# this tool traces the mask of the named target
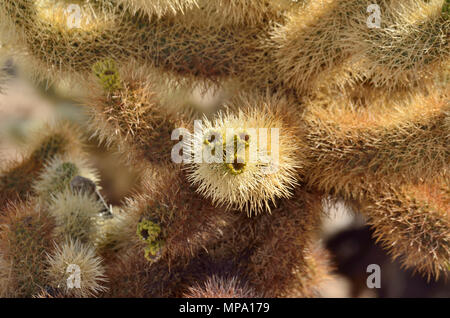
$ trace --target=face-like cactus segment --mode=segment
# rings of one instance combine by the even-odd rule
[[[140,239],[146,243],[144,250],[144,254],[145,258],[151,262],[156,261],[161,255],[161,253],[164,243],[160,236],[161,232],[161,227],[157,224],[149,220],[142,220],[137,227],[137,234]]]
[[[202,129],[194,134],[194,144],[201,144],[203,153],[203,160],[198,160],[188,167],[188,180],[197,188],[197,192],[212,199],[216,206],[224,206],[228,208],[245,210],[249,215],[271,210],[276,197],[289,197],[295,181],[296,170],[301,168],[303,158],[299,151],[297,130],[290,129],[287,120],[288,114],[285,108],[288,104],[286,100],[275,97],[261,110],[252,106],[246,98],[236,97],[230,108],[245,104],[245,111],[241,111],[237,114],[227,113],[219,113],[213,121],[205,119],[202,124]],[[213,143],[219,138],[212,140],[210,131],[220,131],[223,142],[219,145]],[[214,144],[215,148],[214,161],[204,155],[211,155],[212,149],[204,149]],[[197,159],[197,147],[193,147],[193,157]],[[216,152],[221,148],[221,153]]]
[[[93,73],[97,76],[103,87],[107,91],[112,91],[120,89],[122,86],[120,77],[118,69],[116,64],[114,60],[110,59],[106,59],[97,62],[93,65],[92,69]]]

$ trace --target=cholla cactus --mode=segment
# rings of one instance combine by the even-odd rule
[[[98,181],[98,174],[94,169],[90,167],[86,159],[77,157],[71,158],[67,156],[57,156],[50,160],[44,170],[36,180],[33,186],[35,194],[49,204],[55,194],[70,188],[71,181],[77,176],[85,177],[94,182],[94,183]]]
[[[448,150],[449,133],[447,124],[449,111],[448,97],[436,93],[432,95],[417,94],[404,100],[387,102],[383,97],[381,103],[375,100],[371,107],[362,108],[350,102],[342,107],[339,97],[328,97],[322,104],[308,104],[305,110],[306,135],[309,145],[306,152],[312,170],[308,177],[308,182],[326,191],[336,193],[347,198],[360,196],[368,185],[377,183],[384,179],[400,182],[417,182],[448,174]],[[322,147],[315,147],[318,143]]]
[[[82,146],[84,137],[65,123],[45,130],[22,159],[0,167],[0,295],[22,297],[317,297],[320,285],[330,275],[330,264],[327,252],[318,244],[323,215],[323,200],[331,197],[343,199],[363,213],[381,244],[405,265],[429,277],[447,277],[450,272],[449,173],[450,114],[447,77],[450,61],[448,0],[379,0],[381,23],[375,27],[368,22],[370,0],[239,0],[95,0],[4,0],[0,2],[0,40],[15,56],[17,63],[29,67],[32,77],[75,85],[84,92],[77,98],[91,118],[83,127],[91,137],[116,152],[141,175],[133,194],[119,206],[111,207],[102,195],[99,178]],[[222,90],[225,97],[218,109],[196,119],[186,102],[174,96],[179,89],[191,92],[201,89]],[[66,286],[69,264],[77,265],[81,273],[81,288]]]
[[[86,242],[93,241],[95,237],[97,221],[96,220],[99,216],[103,208],[101,202],[93,195],[82,192],[73,192],[69,190],[64,191],[56,194],[52,199],[48,207],[48,210],[55,220],[56,224],[56,234],[80,240],[82,242]]]
[[[83,99],[83,103],[92,106],[90,110],[92,117],[92,129],[101,141],[112,147],[117,148],[118,152],[125,155],[129,160],[148,161],[155,163],[167,163],[171,162],[170,156],[172,147],[174,143],[170,137],[173,130],[182,125],[182,121],[176,119],[176,111],[169,111],[169,106],[161,102],[162,94],[162,86],[155,84],[162,79],[153,70],[137,66],[135,62],[128,64],[119,69],[114,60],[108,59],[96,62],[93,66],[93,76],[87,86],[91,92],[89,96]]]
[[[45,212],[40,210],[33,202],[25,202],[17,205],[11,205],[6,209],[1,221],[2,227],[0,241],[4,262],[2,270],[10,274],[1,276],[2,282],[0,285],[4,289],[0,292],[3,296],[10,297],[29,297],[39,292],[40,288],[46,284],[45,267],[45,253],[51,250],[51,243],[54,227],[54,223]]]
[[[126,8],[130,8],[136,13],[151,15],[155,14],[161,16],[165,13],[169,12],[174,13],[193,7],[197,4],[197,0],[158,0],[154,1],[136,0],[130,0],[132,1],[124,0],[119,0],[119,3],[123,4]]]
[[[448,62],[449,51],[448,38],[449,20],[443,8],[445,0],[424,1],[406,0],[407,1],[383,0],[377,5],[382,14],[379,27],[369,28],[367,24],[368,17],[367,10],[373,1],[354,0],[336,1],[306,1],[305,7],[290,13],[287,22],[274,30],[271,39],[278,49],[275,54],[278,66],[281,70],[279,80],[302,94],[325,85],[343,85],[347,83],[354,85],[367,83],[375,87],[383,86],[389,92],[400,89],[415,88],[433,75],[435,70]],[[346,64],[352,66],[343,68]]]
[[[3,163],[0,172],[0,207],[4,207],[8,201],[17,199],[22,201],[28,195],[34,193],[33,183],[38,177],[41,171],[44,170],[46,164],[57,155],[71,154],[78,154],[79,156],[82,151],[79,139],[79,134],[76,128],[63,123],[62,125],[51,126],[43,128],[41,132],[36,133],[31,142],[31,149],[18,160],[11,162]]]
[[[214,122],[206,120],[202,128],[194,138],[197,143],[202,145],[200,150],[204,156],[204,162],[195,164],[189,169],[188,178],[194,185],[198,186],[198,192],[211,199],[218,204],[244,210],[250,213],[265,210],[270,211],[270,203],[274,203],[275,199],[282,197],[287,198],[291,196],[293,187],[297,183],[296,176],[303,163],[301,152],[301,143],[296,135],[296,126],[288,117],[288,109],[284,101],[280,100],[266,102],[255,98],[252,102],[241,100],[234,101],[235,105],[230,105],[231,108],[242,108],[237,114],[218,114]],[[251,103],[255,103],[259,108],[254,107]],[[194,151],[199,151],[194,147]],[[267,140],[265,145],[262,143]]]
[[[184,296],[188,298],[241,298],[258,297],[253,290],[252,290],[245,284],[240,283],[236,277],[225,277],[211,276],[201,285],[192,286]]]
[[[92,246],[84,245],[77,240],[68,239],[62,246],[57,246],[53,254],[47,256],[48,266],[46,272],[49,282],[50,287],[56,289],[61,289],[63,294],[78,297],[87,297],[97,294],[106,289],[101,285],[105,282],[104,270],[101,263],[101,259],[97,256]],[[67,282],[72,271],[79,271],[79,282],[76,281],[76,276],[73,282],[74,286],[68,286]],[[75,265],[69,268],[68,265]],[[79,283],[79,288],[75,285]]]
[[[448,179],[416,184],[406,184],[396,188],[376,189],[377,193],[372,193],[366,201],[364,209],[368,216],[370,224],[374,225],[376,238],[386,246],[392,246],[391,252],[393,256],[401,258],[404,264],[417,270],[428,273],[428,279],[432,276],[438,277],[441,273],[445,273],[450,267],[449,242],[448,238],[450,234],[449,228],[450,224],[448,216],[449,201],[449,181]],[[422,219],[422,214],[427,216],[426,223]],[[423,249],[429,253],[422,254]]]

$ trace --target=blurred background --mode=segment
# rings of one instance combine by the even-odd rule
[[[377,245],[371,237],[371,230],[365,225],[365,221],[360,215],[342,202],[327,200],[324,205],[328,215],[322,229],[322,243],[330,252],[333,257],[334,272],[332,278],[321,286],[320,294],[324,297],[450,297],[450,283],[442,280],[430,281],[420,275],[404,269],[395,261],[391,261],[386,252]],[[7,60],[1,67],[3,73],[9,75],[0,79],[0,167],[12,160],[19,159],[34,131],[48,122],[62,119],[76,123],[82,127],[87,120],[83,108],[74,101],[67,93],[70,89],[62,90],[44,83],[36,87],[21,76],[11,60]],[[98,140],[90,139],[87,146],[92,163],[100,173],[102,194],[111,205],[120,205],[124,198],[132,194],[139,182],[138,173],[131,168],[121,164],[114,154],[98,144]],[[195,92],[189,96],[183,95],[185,105],[200,113],[211,112],[219,107],[226,96],[225,92],[206,93]],[[378,264],[381,269],[381,289],[368,289],[366,282],[369,275],[366,271],[369,264]]]

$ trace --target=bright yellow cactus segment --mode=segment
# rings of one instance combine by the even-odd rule
[[[213,120],[204,120],[202,126],[201,133],[193,135],[197,144],[201,145],[198,150],[194,147],[194,162],[201,155],[201,162],[196,162],[189,167],[188,178],[191,183],[197,186],[197,191],[218,205],[245,210],[249,214],[256,214],[264,210],[270,211],[275,199],[289,197],[293,187],[297,182],[295,176],[303,164],[301,154],[298,149],[296,130],[289,126],[289,116],[286,110],[287,101],[274,98],[261,109],[252,108],[250,101],[238,97],[231,103],[238,105],[245,105],[245,111],[239,111],[235,114],[231,113],[221,113]]]

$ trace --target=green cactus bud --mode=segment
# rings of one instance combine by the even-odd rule
[[[107,91],[114,91],[120,89],[122,85],[119,73],[117,67],[116,62],[112,59],[106,59],[97,62],[93,65],[92,70],[96,76],[97,76],[103,87]]]

